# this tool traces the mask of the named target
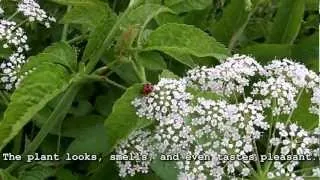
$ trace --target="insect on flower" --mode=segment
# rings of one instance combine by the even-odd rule
[[[151,93],[153,90],[154,89],[152,84],[150,83],[145,84],[143,86],[143,90],[142,91],[143,95],[147,95]]]

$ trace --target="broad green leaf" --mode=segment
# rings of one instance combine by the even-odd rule
[[[12,50],[11,50],[8,48],[0,48],[0,58],[4,58],[5,59],[9,57],[10,55],[11,53],[12,55]]]
[[[114,104],[112,112],[106,120],[105,125],[107,135],[108,147],[108,151],[105,152],[111,152],[116,144],[121,140],[127,138],[128,135],[135,130],[147,126],[153,121],[140,118],[136,115],[136,110],[131,103],[136,97],[141,96],[141,93],[143,85],[141,84],[136,84],[127,89],[127,90]]]
[[[68,23],[79,24],[83,25],[88,26],[92,29],[96,28],[96,27],[103,19],[107,19],[110,15],[111,11],[107,5],[103,3],[97,3],[97,4],[82,6],[76,6],[70,9],[70,11],[66,12],[62,20],[62,23]]]
[[[178,13],[186,12],[196,10],[201,10],[206,8],[210,6],[213,2],[209,0],[165,0],[164,3],[167,6],[173,10]]]
[[[292,45],[288,44],[259,44],[248,46],[241,50],[241,53],[251,55],[261,62],[265,63],[272,60],[276,58],[280,59],[283,58],[290,58],[303,63],[309,68],[317,72],[319,63],[318,59],[319,53],[318,48],[319,48],[318,44],[319,38],[318,33],[313,35],[299,41],[297,44]]]
[[[11,97],[11,100],[4,114],[4,118],[0,123],[0,150],[13,138],[17,135],[24,125],[28,123],[33,116],[45,106],[48,102],[61,93],[69,86],[72,76],[69,71],[65,67],[68,65],[72,66],[71,62],[75,62],[76,55],[71,53],[65,53],[69,52],[64,45],[55,45],[46,49],[43,54],[31,58],[29,62],[25,65],[28,67],[37,67],[32,73],[24,77],[19,86],[14,92]],[[42,63],[40,60],[46,61]],[[37,62],[39,66],[36,66]]]
[[[19,176],[19,180],[42,180],[47,179],[55,174],[55,170],[50,167],[48,167],[39,165],[34,167],[33,167],[30,169],[22,171]]]
[[[295,122],[301,126],[306,129],[312,129],[318,126],[319,122],[319,118],[318,115],[310,113],[309,110],[309,109],[311,102],[311,92],[306,92],[305,89],[301,96],[298,103],[298,108],[294,110],[294,111],[291,122]]]
[[[11,175],[7,172],[4,170],[0,169],[0,179],[3,180],[17,180],[17,178],[15,178],[15,177]]]
[[[83,133],[89,129],[91,129],[101,124],[103,124],[104,118],[100,116],[96,115],[87,115],[89,116],[79,117],[72,117],[65,120],[64,121],[62,125],[61,131],[61,135],[67,137],[78,137],[83,135]]]
[[[198,89],[192,88],[187,88],[187,92],[191,93],[195,98],[193,99],[197,100],[196,99],[201,97],[207,99],[216,100],[220,100],[224,97],[217,94],[213,93],[215,92],[206,91],[202,91]]]
[[[127,62],[124,62],[120,65],[116,67],[111,68],[117,75],[127,83],[129,84],[133,84],[138,82],[140,81],[138,76],[136,74],[133,68],[132,61],[123,60]],[[126,57],[125,57],[123,58],[128,58]]]
[[[56,180],[78,180],[79,178],[80,177],[71,171],[71,170],[63,168],[61,168],[57,170],[55,174],[56,174],[55,177],[56,175]]]
[[[306,0],[306,10],[318,11],[319,7],[319,0]]]
[[[270,33],[267,39],[269,44],[270,43],[274,43],[293,44],[293,43],[297,36],[300,29],[302,19],[304,14],[305,4],[305,0],[281,0],[279,8],[275,17],[275,19]]]
[[[81,116],[89,115],[93,110],[92,104],[87,100],[77,100],[73,103],[76,103],[76,105],[72,106],[70,109],[69,113],[75,116],[80,117],[78,116],[82,117]]]
[[[184,22],[183,18],[177,15],[178,14],[167,13],[163,13],[160,15],[155,17],[155,19],[157,23],[159,26],[162,25],[169,23],[174,23],[183,24]]]
[[[101,47],[103,45],[104,41],[108,36],[116,20],[116,17],[114,16],[109,17],[111,18],[106,19],[99,23],[96,27],[90,34],[88,40],[88,42],[85,48],[82,58],[83,62],[85,60],[91,59],[91,58],[96,56],[99,50],[98,46],[99,47]]]
[[[164,6],[162,6],[158,4],[152,4],[146,3],[148,4],[144,4],[130,11],[129,12],[121,22],[120,24],[120,28],[124,28],[125,29],[130,25],[138,25],[143,26],[144,24],[149,22],[153,18],[162,13],[168,12],[172,12],[170,9]]]
[[[308,37],[301,40],[302,41],[297,42],[297,44],[293,45],[292,50],[292,56],[298,60],[298,61],[302,62],[308,66],[311,69],[317,72],[319,72],[319,35],[320,34],[316,33],[313,35]]]
[[[99,4],[99,5],[103,5],[104,3],[102,1],[98,0],[52,0],[53,2],[64,5],[82,6],[87,6]]]
[[[164,78],[175,79],[179,79],[179,76],[178,76],[172,72],[166,69],[165,70],[164,69],[160,75],[160,78]]]
[[[71,46],[64,42],[58,42],[48,47],[41,53],[35,56],[31,56],[28,61],[22,68],[21,72],[25,72],[39,66],[43,64],[58,64],[68,68],[69,71],[76,72],[77,70],[77,57],[76,52]]]
[[[89,128],[84,129],[82,133],[72,142],[66,151],[72,154],[77,154],[86,153],[97,154],[106,152],[108,149],[108,143],[105,137],[106,137],[106,130],[104,127],[103,122],[100,123],[95,125]]]
[[[226,49],[222,44],[218,43],[215,39],[196,27],[189,25],[169,23],[159,27],[154,31],[150,34],[144,49],[146,51],[156,50],[161,51],[169,55],[174,57],[176,56],[180,57],[183,55],[192,55],[198,57],[204,57],[208,56],[217,58],[217,59],[221,60],[227,57],[228,53]],[[190,66],[190,61],[185,61],[181,58],[177,59],[178,60],[185,64]]]
[[[151,165],[151,169],[163,180],[170,180],[177,179],[179,172],[176,166],[176,165],[175,161],[162,161],[159,157],[154,160],[153,161]]]
[[[291,57],[292,46],[288,44],[258,44],[254,45],[248,46],[241,50],[241,54],[242,53],[253,56],[254,57],[260,62],[265,63],[273,60],[277,58],[280,58]]]
[[[165,53],[181,63],[186,65],[191,68],[196,66],[196,65],[191,55],[180,52],[179,52],[172,50],[166,50]]]
[[[115,101],[122,95],[120,90],[112,88],[108,89],[108,92],[102,95],[97,97],[95,101],[95,110],[103,116],[106,117],[111,113],[112,109],[112,107]]]
[[[138,57],[138,61],[146,68],[152,70],[160,70],[165,69],[167,68],[166,63],[163,58],[159,53],[155,52],[141,52]]]
[[[249,16],[249,12],[246,8],[246,0],[231,0],[229,4],[223,10],[223,14],[220,20],[210,26],[210,31],[217,40],[227,45],[229,44],[232,38],[241,28],[246,22]]]

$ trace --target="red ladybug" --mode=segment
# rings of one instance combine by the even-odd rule
[[[152,84],[150,83],[146,83],[148,84],[144,84],[143,87],[142,93],[145,95],[146,95],[150,94],[153,90],[154,88]]]

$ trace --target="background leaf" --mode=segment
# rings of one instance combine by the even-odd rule
[[[277,12],[271,31],[269,36],[268,37],[268,43],[284,43],[292,44],[296,38],[298,34],[301,24],[302,19],[303,17],[305,4],[305,0],[281,0],[280,2],[280,6]]]
[[[14,92],[11,97],[11,100],[5,112],[3,120],[0,123],[0,150],[22,129],[25,124],[29,122],[32,117],[45,106],[48,102],[61,93],[68,87],[72,76],[65,67],[60,65],[66,62],[75,62],[75,55],[71,53],[67,53],[70,48],[66,48],[57,44],[43,51],[44,53],[32,58],[27,66],[33,66],[34,64],[38,64],[37,68],[22,80],[18,88]],[[45,62],[39,63],[42,59]]]
[[[216,41],[215,39],[199,29],[193,26],[181,24],[168,23],[158,28],[149,35],[145,48],[146,51],[155,50],[161,51],[170,55],[174,54],[178,56],[185,55],[193,55],[199,57],[204,57],[209,56],[214,57],[220,60],[224,59],[228,55],[227,51],[224,46]],[[181,58],[176,59],[187,65],[190,65],[190,62],[186,62]]]
[[[226,45],[228,45],[233,36],[237,33],[237,32],[246,22],[248,18],[249,14],[250,11],[246,9],[246,0],[231,0],[231,2],[223,9],[223,13],[221,18],[216,22],[212,24],[209,28],[210,31],[215,38]]]
[[[153,121],[140,118],[136,115],[135,107],[131,103],[135,98],[141,95],[141,91],[143,86],[142,84],[136,84],[127,89],[127,90],[114,104],[112,112],[106,120],[105,125],[107,135],[108,147],[108,152],[112,151],[114,146],[118,143],[119,140],[126,138],[129,134],[135,130],[149,125]]]

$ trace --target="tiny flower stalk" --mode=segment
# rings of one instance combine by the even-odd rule
[[[303,179],[309,177],[320,177],[317,167],[300,167],[302,160],[296,160],[297,157],[312,158],[308,160],[314,161],[320,156],[320,144],[318,139],[320,134],[320,128],[314,128],[310,130],[306,130],[299,124],[291,122],[293,111],[299,108],[299,101],[303,92],[307,90],[312,93],[310,108],[310,114],[319,112],[319,102],[317,98],[319,82],[319,76],[302,65],[287,59],[272,61],[269,65],[262,66],[252,57],[237,54],[232,57],[227,58],[225,62],[214,67],[199,67],[189,70],[184,77],[179,79],[161,78],[158,83],[151,86],[146,83],[143,87],[143,94],[135,98],[132,104],[136,109],[137,116],[154,121],[153,128],[141,129],[132,132],[127,139],[119,143],[115,150],[116,155],[144,154],[144,158],[123,161],[115,159],[119,169],[120,177],[133,176],[139,173],[148,173],[151,164],[155,159],[164,154],[169,155],[178,155],[176,166],[179,180],[214,179],[276,179],[284,176],[290,179]],[[190,157],[205,157],[205,159],[193,158]],[[243,99],[238,98],[235,102],[234,97],[243,97]],[[252,89],[248,93],[246,89]],[[287,117],[284,121],[282,117]]]

